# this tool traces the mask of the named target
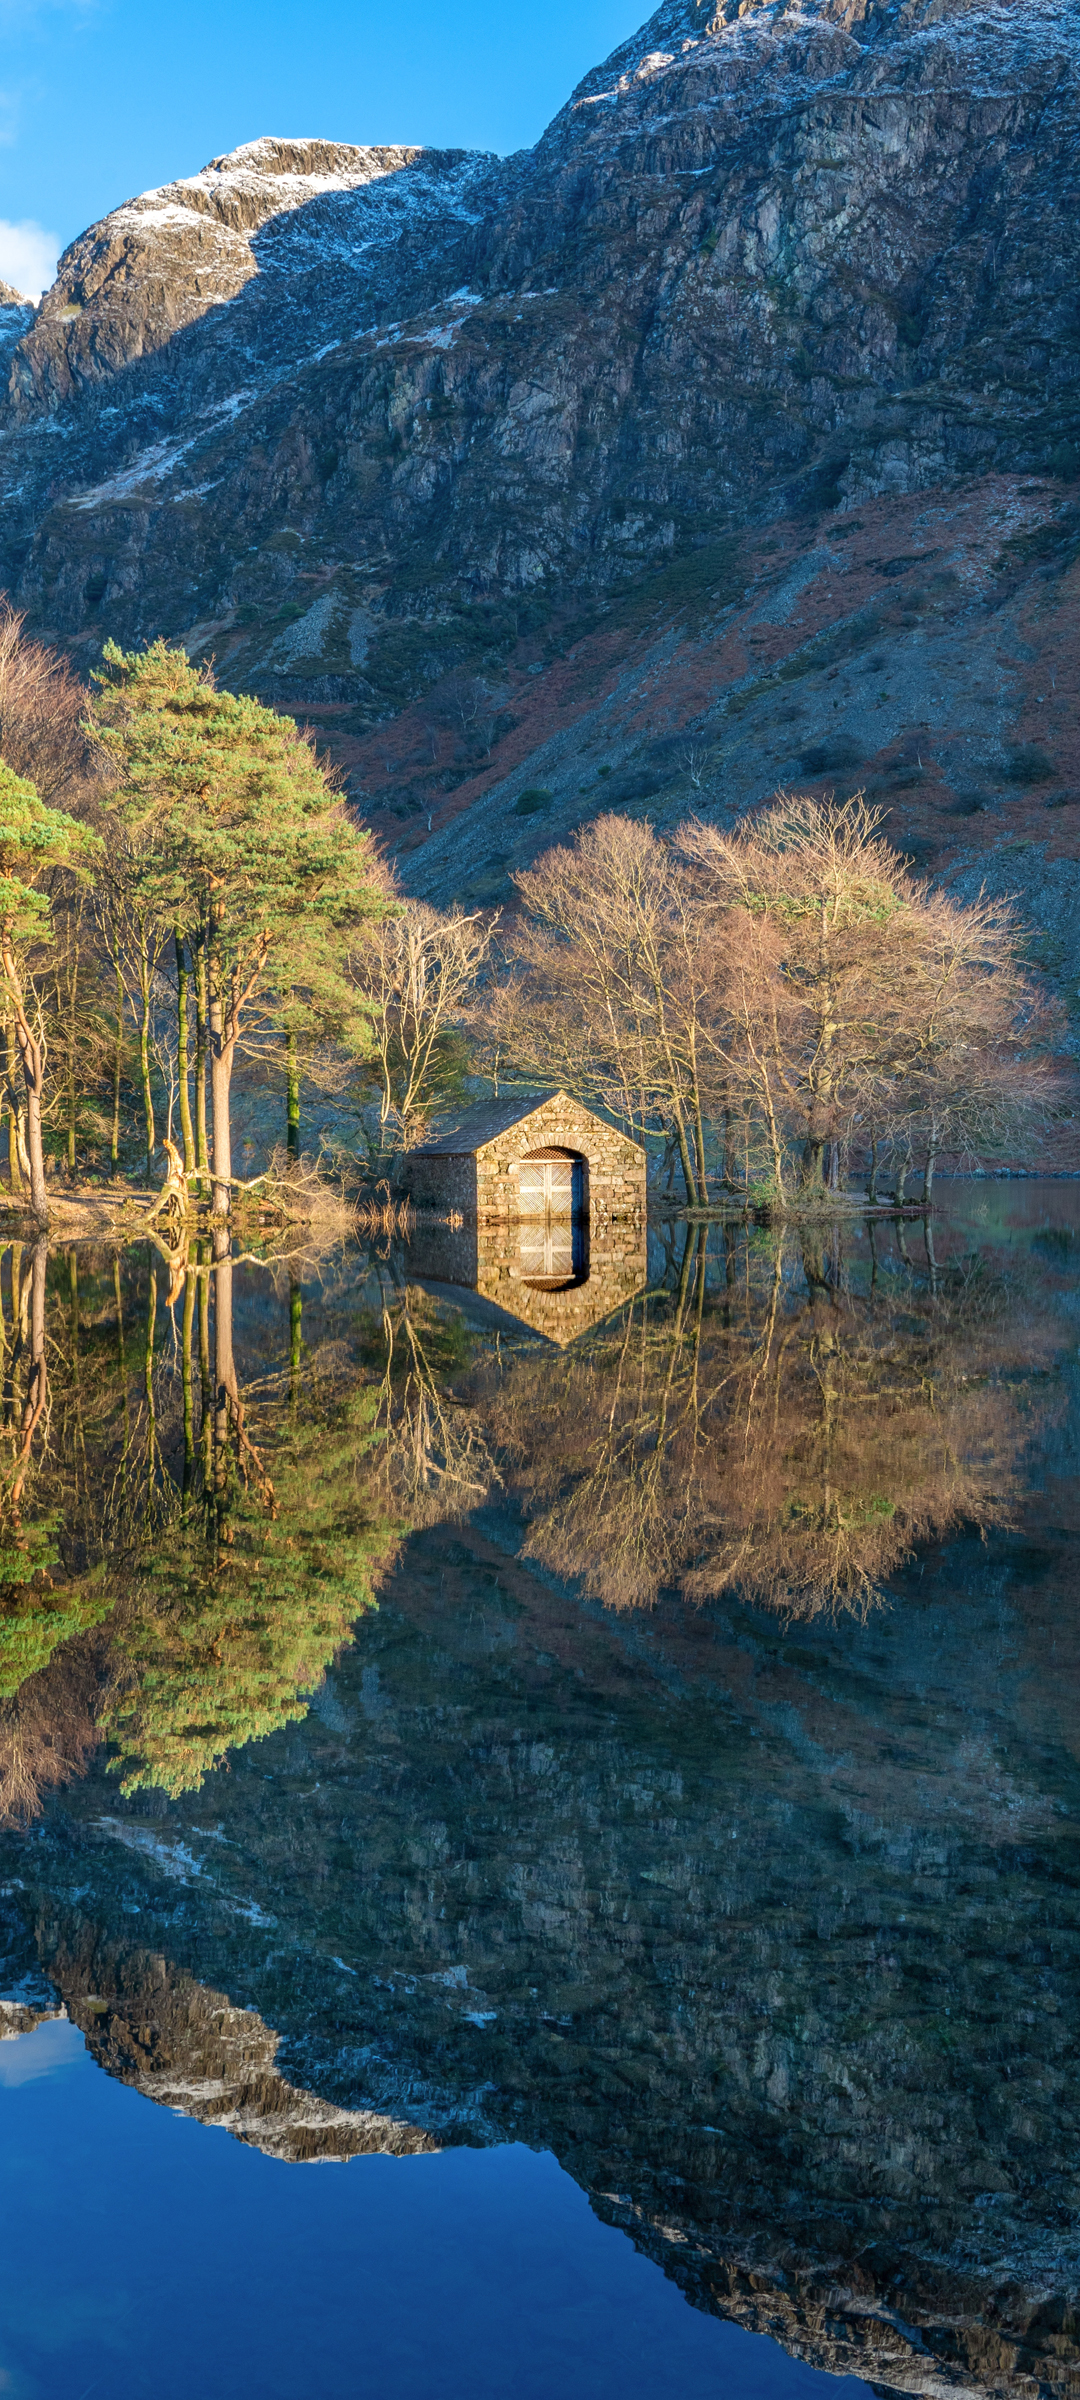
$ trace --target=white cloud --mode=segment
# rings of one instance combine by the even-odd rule
[[[12,286],[25,296],[36,300],[53,283],[60,246],[59,237],[30,219],[16,223],[0,219],[0,280]]]

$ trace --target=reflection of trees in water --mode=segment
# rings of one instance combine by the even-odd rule
[[[76,1769],[101,1734],[115,1742],[125,1790],[150,1783],[175,1792],[197,1785],[230,1748],[303,1714],[327,1666],[372,1598],[372,1577],[396,1539],[367,1493],[376,1399],[369,1383],[318,1362],[304,1374],[299,1288],[288,1291],[288,1361],[243,1388],[234,1356],[234,1262],[203,1245],[179,1276],[152,1255],[140,1289],[117,1266],[107,1296],[99,1283],[81,1309],[73,1254],[69,1305],[50,1308],[52,1414],[35,1459],[23,1457],[23,1418],[9,1408],[15,1465],[6,1500],[5,1537],[14,1562],[0,1611],[0,1662],[7,1670],[0,1734],[0,1802],[8,1815],[32,1814],[38,1791]],[[31,1528],[23,1496],[29,1474],[38,1508]],[[78,1643],[71,1637],[105,1616],[108,1622]],[[28,1590],[11,1594],[19,1561]],[[44,1328],[44,1256],[42,1252],[40,1324]]]
[[[406,1529],[463,1518],[504,1481],[516,1487],[529,1519],[525,1554],[619,1606],[648,1605],[666,1585],[699,1599],[731,1590],[794,1614],[862,1608],[919,1542],[1009,1516],[1017,1459],[1032,1430],[1021,1376],[1052,1349],[1051,1319],[977,1261],[914,1264],[893,1252],[890,1274],[854,1272],[835,1232],[827,1252],[729,1232],[718,1263],[701,1228],[687,1233],[663,1283],[571,1350],[483,1347],[457,1310],[396,1279],[389,1257],[341,1284],[315,1347],[304,1344],[301,1287],[283,1273],[245,1284],[244,1371],[235,1345],[237,1266],[223,1244],[81,1269],[74,1254],[51,1262],[47,1309],[45,1251],[12,1252],[1,1289],[4,1391],[0,1493],[0,1813],[30,1815],[41,1791],[80,1769],[98,1738],[109,1739],[124,1788],[192,1789],[233,1749],[301,1716]]]
[[[100,1712],[100,1729],[117,1747],[123,1790],[153,1785],[175,1793],[197,1786],[227,1752],[304,1715],[328,1665],[373,1599],[374,1580],[397,1545],[399,1526],[467,1512],[489,1487],[495,1473],[476,1414],[447,1389],[469,1352],[457,1318],[444,1319],[422,1295],[380,1281],[380,1307],[361,1317],[362,1364],[331,1344],[316,1372],[303,1359],[300,1290],[288,1289],[289,1365],[242,1389],[234,1353],[234,1264],[222,1238],[219,1255],[199,1267],[199,1376],[196,1396],[193,1331],[196,1311],[187,1282],[180,1338],[184,1471],[170,1485],[167,1520],[133,1546],[128,1597],[110,1643],[110,1687]]]
[[[482,1420],[472,1401],[452,1390],[452,1380],[468,1362],[473,1344],[461,1317],[445,1311],[417,1286],[396,1283],[385,1273],[381,1280],[381,1320],[370,1328],[370,1355],[379,1368],[375,1424],[378,1437],[377,1478],[388,1508],[401,1514],[411,1527],[463,1517],[501,1481]]]
[[[1008,1520],[1014,1495],[1016,1460],[1031,1431],[1009,1373],[1032,1364],[1049,1339],[1029,1313],[1018,1319],[1015,1292],[973,1261],[854,1290],[841,1249],[769,1247],[729,1234],[721,1288],[711,1283],[703,1229],[688,1236],[674,1293],[648,1294],[564,1361],[530,1356],[487,1394],[487,1411],[495,1439],[511,1456],[530,1524],[524,1552],[559,1574],[581,1578],[610,1605],[648,1605],[670,1584],[699,1600],[729,1591],[803,1617],[830,1609],[864,1609],[917,1545],[970,1523],[985,1529]]]
[[[361,1475],[373,1432],[373,1398],[365,1386],[324,1395],[323,1405],[299,1410],[300,1318],[297,1293],[289,1293],[289,1364],[258,1385],[258,1442],[254,1438],[234,1356],[234,1264],[224,1235],[200,1270],[199,1438],[195,1434],[194,1307],[186,1298],[180,1337],[185,1464],[166,1537],[142,1547],[133,1563],[135,1589],[113,1639],[114,1682],[101,1713],[101,1728],[117,1745],[124,1790],[151,1784],[175,1793],[197,1786],[228,1751],[303,1715],[329,1663],[372,1598],[372,1576],[395,1539],[392,1530],[371,1515]],[[213,1288],[213,1356],[209,1357],[210,1284]]]
[[[92,1677],[70,1651],[71,1640],[103,1613],[107,1603],[94,1588],[70,1584],[60,1572],[62,1514],[52,1493],[41,1504],[34,1488],[39,1456],[49,1445],[51,1396],[46,1335],[47,1244],[40,1240],[31,1247],[18,1242],[0,1248],[0,1362],[3,1394],[0,1462],[0,1815],[23,1816],[33,1813],[39,1790],[63,1781],[82,1766],[95,1740],[89,1704]]]

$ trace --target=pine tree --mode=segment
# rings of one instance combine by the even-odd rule
[[[53,935],[50,895],[38,887],[57,866],[82,871],[100,849],[96,835],[70,817],[43,805],[34,786],[0,762],[0,971],[26,1090],[26,1131],[31,1209],[41,1223],[48,1217],[42,1134],[42,1098],[45,1084],[46,1044],[36,975],[40,974]]]
[[[119,772],[113,808],[147,843],[147,889],[158,917],[205,961],[213,1123],[214,1212],[227,1213],[232,1185],[230,1090],[237,1043],[255,1005],[272,1018],[278,1001],[294,1031],[297,1005],[307,995],[322,1017],[332,1016],[337,993],[343,1015],[356,1013],[339,961],[349,932],[384,906],[382,879],[368,836],[355,825],[308,738],[256,699],[216,689],[210,669],[194,667],[183,652],[159,640],[138,654],[107,645],[92,707],[93,729]]]

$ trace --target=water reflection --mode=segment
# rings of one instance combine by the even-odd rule
[[[545,1357],[532,1355],[479,1382],[496,1447],[513,1461],[513,1480],[528,1517],[527,1554],[618,1607],[651,1604],[666,1584],[700,1600],[734,1590],[792,1615],[867,1605],[915,1547],[966,1523],[984,1530],[1009,1520],[1019,1459],[1033,1435],[1031,1375],[1053,1352],[1057,1336],[1049,1315],[976,1256],[961,1256],[905,1278],[903,1291],[841,1245],[759,1246],[732,1231],[712,1258],[702,1226],[687,1235],[670,1283],[633,1303],[553,1371]]]
[[[46,1973],[77,2015],[103,2064],[154,2097],[221,2089],[206,2111],[286,2156],[517,2138],[555,2151],[594,2199],[700,2303],[893,2388],[1069,2389],[1079,2350],[1069,2302],[1079,2126],[1071,2061],[1080,1942],[1073,1456],[1066,1416],[1075,1288],[1068,1222],[1015,1242],[957,1224],[924,1249],[892,1230],[802,1246],[677,1226],[607,1264],[621,1299],[557,1343],[519,1311],[421,1274],[413,1248],[264,1265],[196,1252],[179,1278],[157,1253],[7,1257],[2,1742],[8,1816],[37,1822],[4,1838],[9,1988]],[[521,1260],[511,1244],[484,1269],[505,1293]]]
[[[585,1281],[587,1270],[586,1252],[587,1246],[586,1227],[582,1217],[549,1214],[543,1218],[537,1217],[522,1223],[520,1257],[523,1280],[533,1288],[557,1290]]]
[[[294,1269],[238,1265],[219,1243],[175,1268],[150,1246],[121,1260],[53,1259],[47,1312],[45,1251],[9,1252],[5,1423],[8,1463],[0,1496],[0,1773],[7,1812],[27,1814],[104,1740],[123,1789],[191,1790],[233,1750],[303,1715],[329,1663],[353,1635],[404,1535],[425,1524],[461,1520],[492,1499],[521,1512],[524,1555],[618,1608],[652,1605],[667,1586],[698,1602],[733,1591],[790,1617],[869,1607],[914,1549],[965,1525],[985,1533],[1012,1520],[1022,1463],[1054,1403],[1039,1379],[1061,1336],[1036,1274],[1001,1270],[963,1244],[914,1264],[853,1239],[776,1246],[738,1232],[679,1227],[647,1286],[640,1228],[605,1227],[583,1286],[536,1288],[528,1229],[437,1228],[395,1255],[321,1262],[320,1339],[304,1343],[302,1289]],[[478,1322],[458,1306],[447,1276],[419,1281],[419,1270],[474,1261],[476,1302],[500,1293],[515,1305]]]
[[[397,1536],[364,1502],[364,1461],[374,1438],[376,1395],[364,1377],[340,1375],[315,1358],[299,1376],[299,1296],[281,1276],[264,1276],[255,1316],[288,1323],[287,1362],[241,1378],[234,1350],[236,1266],[206,1244],[177,1285],[152,1247],[114,1262],[54,1260],[50,1318],[51,1414],[37,1406],[45,1378],[34,1357],[45,1330],[45,1257],[36,1252],[31,1270],[27,1397],[13,1414],[4,1497],[3,1599],[0,1603],[0,1786],[8,1813],[32,1811],[40,1791],[72,1771],[103,1738],[125,1791],[148,1785],[175,1792],[194,1787],[232,1748],[303,1712],[327,1664],[373,1598],[372,1578]]]
[[[584,1213],[550,1212],[508,1221],[476,1219],[418,1225],[400,1267],[406,1277],[452,1292],[470,1291],[503,1313],[508,1327],[528,1327],[562,1349],[622,1307],[646,1282],[648,1270],[645,1228],[639,1219],[596,1217],[592,1224]]]

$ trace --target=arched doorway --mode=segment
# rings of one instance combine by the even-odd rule
[[[584,1156],[566,1149],[549,1147],[525,1155],[519,1167],[520,1254],[524,1280],[533,1288],[555,1290],[583,1283],[588,1276],[588,1218],[587,1161]]]

